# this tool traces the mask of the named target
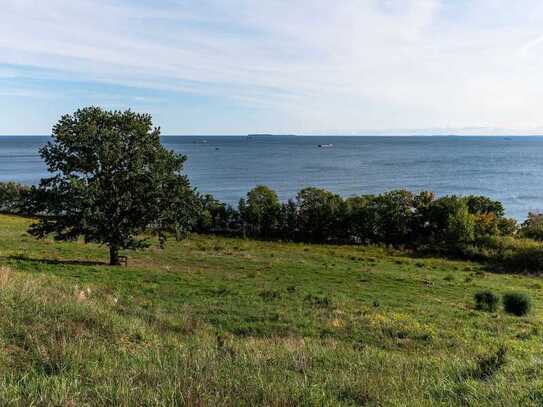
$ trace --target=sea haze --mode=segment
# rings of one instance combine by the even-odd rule
[[[223,201],[234,204],[255,185],[264,184],[276,190],[283,201],[294,196],[299,189],[308,186],[321,187],[343,195],[378,193],[389,190],[403,188],[415,191],[430,190],[440,195],[451,194],[482,194],[499,200],[504,204],[508,215],[523,221],[529,211],[543,210],[543,137],[463,137],[445,136],[423,137],[373,137],[313,136],[303,137],[187,136],[163,136],[162,141],[167,148],[187,155],[186,171],[193,185],[202,193],[211,193]],[[16,181],[29,184],[37,182],[48,173],[39,156],[38,148],[49,140],[46,136],[1,136],[0,141],[0,181]],[[318,144],[333,144],[332,148],[319,148]]]

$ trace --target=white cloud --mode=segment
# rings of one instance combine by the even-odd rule
[[[504,0],[470,2],[457,0],[344,0],[336,2],[321,0],[208,0],[180,1],[48,0],[4,0],[0,23],[0,64],[32,66],[57,72],[56,77],[209,95],[243,105],[268,108],[278,117],[286,117],[291,131],[310,131],[325,129],[367,129],[473,127],[483,124],[492,127],[523,128],[540,125],[539,104],[543,96],[541,30],[537,21],[543,16],[543,6],[536,1],[526,0],[520,5]],[[13,67],[4,72],[13,75]]]

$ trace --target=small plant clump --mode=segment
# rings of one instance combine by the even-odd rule
[[[326,308],[330,307],[332,304],[330,299],[326,296],[317,296],[310,294],[309,294],[305,296],[304,301],[305,301],[315,307]]]
[[[532,305],[531,299],[527,294],[523,293],[514,292],[503,295],[503,300],[504,312],[518,316],[525,316],[530,312]]]
[[[494,376],[506,363],[507,348],[502,345],[496,352],[491,354],[487,356],[480,357],[477,362],[476,368],[472,372],[472,377],[479,380],[487,380]]]
[[[476,309],[479,310],[491,312],[496,312],[499,301],[499,297],[494,293],[490,290],[477,291],[474,296],[475,306]]]

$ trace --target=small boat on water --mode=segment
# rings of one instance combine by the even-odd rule
[[[318,147],[321,148],[331,148],[335,146],[332,144],[319,144]]]

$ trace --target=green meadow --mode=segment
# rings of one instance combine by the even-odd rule
[[[107,248],[82,242],[62,243],[51,240],[38,241],[25,233],[32,220],[0,215],[0,405],[53,406],[118,405],[180,406],[259,405],[282,406],[390,406],[461,405],[484,406],[541,405],[543,401],[543,285],[539,277],[489,273],[483,264],[434,258],[419,258],[408,252],[378,247],[295,244],[194,235],[180,242],[170,241],[163,251],[156,245],[145,251],[128,253],[128,267],[109,267]],[[527,317],[506,315],[501,306],[493,313],[474,309],[473,294],[487,288],[500,295],[515,290],[530,295],[534,307]]]

